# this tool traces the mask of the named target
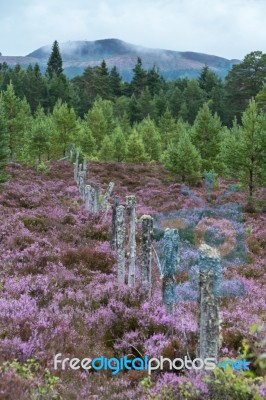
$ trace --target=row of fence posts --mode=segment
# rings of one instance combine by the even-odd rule
[[[219,298],[217,288],[218,281],[216,272],[221,270],[219,258],[210,258],[200,252],[198,287],[199,292],[198,301],[198,328],[199,332],[198,349],[198,354],[201,359],[212,357],[218,360],[219,342]],[[129,219],[128,250],[128,261],[127,282],[129,286],[134,286],[136,278],[136,196],[126,196],[126,205],[120,205],[119,198],[115,196],[112,208],[112,229],[111,246],[117,255],[117,277],[119,282],[125,283],[126,273],[126,223]],[[177,229],[165,229],[163,241],[163,261],[160,267],[162,282],[162,297],[167,315],[172,315],[174,311],[176,282],[175,276],[180,262],[179,251],[180,238]],[[110,182],[101,203],[99,199],[99,186],[94,184],[87,185],[88,165],[86,159],[79,165],[79,154],[77,151],[74,166],[74,178],[79,187],[80,193],[85,205],[85,209],[94,213],[107,208],[115,183]],[[152,281],[152,254],[153,218],[149,215],[142,215],[141,220],[141,249],[140,272],[141,281],[147,288],[149,297],[151,297]]]
[[[88,170],[88,164],[86,159],[83,160],[83,163],[79,163],[79,151],[76,154],[76,159],[74,163],[74,179],[78,185],[81,197],[84,203],[85,209],[94,213],[101,211],[106,210],[108,207],[112,192],[115,186],[113,182],[110,182],[104,195],[102,201],[100,201],[100,188],[98,184],[87,184]]]
[[[198,328],[199,332],[198,349],[198,355],[202,360],[206,358],[211,357],[218,359],[219,341],[219,300],[217,286],[220,282],[217,278],[217,271],[220,271],[220,259],[207,257],[200,252],[199,263],[198,290]],[[128,278],[127,282],[129,286],[135,285],[136,267],[136,200],[135,196],[127,196],[125,206],[119,204],[119,198],[115,197],[112,210],[112,236],[111,243],[112,249],[116,251],[117,257],[117,277],[119,282],[125,283],[126,273],[126,210],[128,215],[129,234],[128,235],[128,265],[127,274]],[[162,297],[167,315],[173,315],[175,302],[176,276],[180,262],[179,250],[180,242],[178,230],[174,229],[166,229],[164,233],[163,244],[163,255],[160,267],[162,282]],[[142,239],[141,241],[140,272],[141,282],[147,287],[149,295],[151,298],[152,278],[152,248],[153,226],[153,218],[149,215],[142,215],[141,220],[142,227],[141,232]]]

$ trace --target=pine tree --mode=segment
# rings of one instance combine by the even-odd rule
[[[173,138],[175,134],[176,130],[176,123],[170,112],[168,108],[167,108],[165,112],[161,117],[159,121],[159,132],[160,132],[163,149],[165,150],[170,142]]]
[[[39,164],[43,159],[43,157],[48,155],[51,147],[51,136],[52,132],[51,125],[51,120],[45,114],[43,109],[40,106],[36,111],[34,120],[32,118],[32,123],[29,132],[27,147],[28,152],[27,156],[29,161],[35,161],[35,158],[37,158]]]
[[[137,57],[137,62],[133,69],[133,77],[130,84],[131,93],[135,95],[137,99],[138,98],[139,98],[147,83],[147,74],[145,70],[143,69],[142,65],[142,61],[140,57]]]
[[[101,148],[99,154],[99,158],[104,161],[109,161],[113,160],[114,154],[114,150],[112,141],[110,137],[106,135],[105,135],[102,142]]]
[[[86,156],[89,157],[94,155],[96,147],[96,142],[94,138],[91,130],[88,125],[86,121],[82,121],[82,122],[79,127],[78,144],[80,145],[82,153]]]
[[[63,156],[65,157],[68,146],[72,143],[72,139],[74,134],[77,130],[77,125],[76,116],[75,112],[73,108],[69,108],[67,104],[62,102],[61,100],[58,100],[53,110],[52,116],[57,130],[58,136],[58,140],[63,152]]]
[[[23,146],[24,142],[24,135],[27,130],[29,126],[30,120],[30,108],[25,98],[21,100],[17,97],[14,91],[13,84],[11,83],[7,86],[7,90],[3,92],[3,97],[4,111],[6,120],[6,124],[8,139],[8,144],[10,153],[9,155],[11,160],[19,160]]]
[[[153,160],[158,161],[161,155],[161,145],[160,136],[154,123],[150,118],[148,115],[147,119],[146,117],[139,126],[139,131],[140,131],[143,142],[144,143],[145,151],[149,156],[151,160]]]
[[[208,103],[205,103],[198,113],[195,120],[193,127],[194,131],[193,138],[193,142],[196,146],[200,153],[203,160],[203,169],[210,170],[215,168],[215,160],[219,152],[219,146],[221,138],[222,127],[220,119],[217,114],[212,115]]]
[[[249,191],[249,195],[252,199],[254,192],[254,190],[258,184],[265,184],[266,174],[265,170],[266,160],[266,119],[264,114],[259,114],[255,101],[251,100],[247,108],[242,117],[242,127],[237,126],[235,121],[233,128],[225,137],[222,144],[221,156],[226,165],[230,175],[239,179],[245,187],[248,187]]]
[[[126,161],[129,162],[135,163],[142,162],[147,162],[149,159],[148,155],[145,152],[145,148],[142,140],[136,130],[133,130],[132,134],[130,135],[128,140],[127,142]]]
[[[52,48],[52,51],[49,58],[47,65],[46,73],[51,79],[54,73],[57,77],[58,76],[63,72],[62,64],[63,65],[62,59],[59,48],[59,45],[57,41],[54,41]]]
[[[103,108],[100,102],[95,101],[92,108],[84,117],[92,133],[92,134],[96,141],[96,150],[99,151],[101,147],[101,146],[104,136],[109,134],[109,128],[107,118],[105,117]]]
[[[126,151],[126,140],[122,130],[120,127],[117,127],[114,132],[113,137],[112,135],[113,151],[113,156],[116,161],[120,162],[124,160],[125,159]]]
[[[9,156],[8,139],[6,125],[6,121],[4,111],[4,106],[1,96],[0,99],[0,182],[5,182],[9,178],[7,174],[6,175],[5,170],[8,154]]]
[[[117,70],[116,66],[115,66],[111,69],[110,74],[110,84],[111,96],[114,98],[122,95],[122,79],[120,75]]]
[[[140,97],[138,101],[139,106],[140,110],[140,116],[141,120],[149,116],[152,118],[154,118],[156,113],[156,109],[155,104],[153,100],[148,87],[145,87],[145,88],[142,92]]]
[[[192,182],[196,179],[200,177],[201,162],[201,158],[199,153],[195,146],[193,145],[189,136],[188,132],[184,132],[182,136],[181,136],[177,145],[171,143],[164,154],[162,160],[165,165],[167,169],[181,176],[182,181]]]
[[[190,79],[192,80],[188,81],[187,86],[184,91],[183,94],[183,98],[185,102],[187,109],[187,121],[192,124],[193,123],[198,112],[200,108],[206,100],[206,96],[205,92],[201,89],[197,80],[195,79]],[[181,115],[180,113],[180,116],[185,117]]]

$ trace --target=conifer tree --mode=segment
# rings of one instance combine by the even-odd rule
[[[96,142],[96,150],[99,151],[101,147],[101,146],[104,136],[109,134],[108,123],[108,122],[104,114],[103,108],[100,103],[100,102],[95,101],[92,108],[85,116],[85,120],[87,123],[89,127]]]
[[[266,171],[265,167],[266,163],[266,119],[264,114],[259,114],[257,106],[254,100],[251,100],[247,108],[242,117],[242,127],[237,126],[235,122],[231,131],[227,133],[222,143],[221,157],[225,163],[230,176],[233,176],[239,179],[245,187],[248,187],[250,197],[252,198],[257,185],[266,183]]]
[[[6,121],[4,111],[4,107],[2,98],[0,96],[0,183],[5,181],[8,179],[8,175],[5,173],[5,169],[8,155],[9,155],[8,140],[6,125]]]
[[[79,144],[82,152],[85,156],[89,157],[93,155],[94,155],[96,147],[96,142],[94,138],[91,130],[88,125],[87,121],[82,121],[79,125],[78,145]]]
[[[131,92],[133,94],[138,98],[139,98],[146,85],[147,81],[147,74],[145,70],[143,69],[142,65],[142,61],[140,57],[137,57],[137,62],[133,69],[133,77],[130,84]]]
[[[51,147],[52,123],[49,117],[45,115],[43,108],[38,107],[35,114],[35,118],[32,118],[31,128],[27,134],[28,138],[27,143],[27,157],[28,161],[35,161],[35,158],[37,158],[39,164],[43,159],[45,155],[47,160],[49,152]]]
[[[102,142],[101,148],[99,154],[99,158],[104,161],[109,161],[113,160],[114,155],[114,151],[113,144],[111,138],[107,135],[105,135]]]
[[[176,128],[176,123],[170,112],[168,108],[167,108],[165,112],[161,117],[159,121],[159,131],[161,136],[161,140],[164,151],[165,150],[170,142],[173,138],[175,134]]]
[[[205,103],[198,113],[195,120],[193,127],[194,132],[193,137],[193,142],[196,146],[200,153],[203,160],[203,169],[210,170],[215,168],[215,160],[219,152],[219,146],[221,138],[222,127],[220,119],[216,113],[212,116],[208,103]]]
[[[67,103],[63,103],[59,99],[53,110],[52,116],[57,130],[58,138],[61,147],[63,152],[63,156],[65,156],[68,147],[72,141],[73,136],[77,129],[77,125],[76,116],[74,109],[68,107]]]
[[[60,53],[59,46],[58,42],[55,40],[52,47],[52,51],[49,58],[47,65],[46,73],[51,79],[54,73],[57,77],[58,76],[62,73],[63,73],[63,69],[62,64],[63,66],[62,58]]]
[[[117,127],[114,132],[112,137],[113,149],[113,154],[114,160],[118,161],[119,162],[123,161],[125,159],[126,151],[126,140],[121,128],[119,127]]]
[[[142,162],[147,162],[149,159],[148,155],[146,154],[144,145],[142,140],[140,136],[135,129],[134,129],[132,133],[129,137],[127,142],[126,161],[129,162],[135,163]]]
[[[143,120],[139,126],[139,130],[144,143],[145,151],[149,156],[151,160],[153,160],[158,161],[161,155],[161,145],[160,136],[155,124],[150,118],[149,116]]]
[[[11,160],[19,160],[21,155],[21,150],[24,144],[24,135],[27,130],[29,126],[30,120],[30,108],[25,98],[21,100],[16,96],[14,91],[13,84],[11,83],[7,86],[7,90],[3,92],[3,99],[4,111],[6,120],[6,124],[8,139],[9,152],[9,156]]]
[[[188,132],[184,132],[180,138],[177,146],[171,142],[163,156],[162,160],[165,165],[167,169],[181,176],[182,182],[189,181],[187,182],[193,181],[192,182],[200,176],[201,162],[201,158],[199,153],[195,146],[192,143]]]

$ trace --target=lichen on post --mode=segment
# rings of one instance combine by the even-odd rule
[[[116,221],[117,207],[118,207],[120,202],[119,201],[119,197],[117,196],[115,196],[114,203],[112,207],[112,229],[111,246],[112,250],[116,250],[117,243],[116,234],[117,236],[116,227]]]
[[[80,171],[78,175],[79,179],[79,183],[78,181],[80,193],[83,200],[85,199],[85,173],[84,171]]]
[[[93,185],[94,189],[93,206],[93,212],[96,213],[99,211],[99,185],[97,184],[95,184]]]
[[[115,185],[114,182],[110,182],[105,193],[102,204],[101,209],[104,210],[108,208],[109,201],[113,190]]]
[[[166,229],[164,234],[163,243],[164,241],[163,251],[162,274],[162,291],[163,301],[165,305],[165,309],[167,314],[173,314],[175,299],[175,290],[176,286],[175,279],[175,275],[177,272],[180,261],[179,254],[179,243],[180,239],[177,229]]]
[[[136,197],[133,195],[129,196],[126,196],[126,206],[128,211],[129,217],[129,262],[128,281],[128,285],[132,287],[135,283],[135,278],[136,250]]]
[[[85,200],[84,198],[85,204],[85,209],[89,211],[91,211],[93,207],[94,189],[89,185],[85,185],[85,191],[84,189],[85,196]]]
[[[124,283],[125,281],[125,214],[124,216],[125,207],[121,205],[117,207],[116,212],[116,238],[117,260],[117,273],[118,281]]]
[[[221,279],[221,260],[218,251],[205,244],[200,246],[199,269],[199,294],[198,299],[199,313],[198,322],[199,336],[198,349],[199,357],[202,359],[210,357],[218,361],[219,341],[219,294]]]
[[[85,184],[87,179],[88,165],[87,160],[84,158],[83,163],[84,178]]]
[[[142,242],[141,265],[141,279],[142,283],[148,286],[149,290],[149,295],[151,295],[151,288],[152,284],[151,275],[152,248],[153,223],[153,218],[149,215],[144,215],[141,217],[142,227]]]
[[[79,153],[77,150],[76,156],[76,160],[74,164],[74,178],[75,182],[79,183],[78,182],[78,178],[79,166]]]

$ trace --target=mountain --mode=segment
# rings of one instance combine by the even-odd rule
[[[203,66],[207,64],[210,68],[220,76],[224,77],[233,64],[239,63],[239,60],[230,60],[217,56],[193,52],[183,52],[160,49],[151,49],[135,45],[116,39],[106,39],[94,41],[71,41],[59,44],[64,64],[64,71],[70,77],[81,74],[86,67],[98,65],[104,58],[109,68],[116,66],[125,80],[129,80],[132,75],[132,69],[136,63],[137,57],[141,57],[144,68],[158,67],[161,74],[167,79],[172,79],[186,76],[190,77],[198,75]],[[36,50],[24,57],[6,57],[0,56],[0,62],[6,61],[9,64],[13,65],[18,62],[23,65],[38,62],[44,70],[51,51],[51,45],[47,45]]]

